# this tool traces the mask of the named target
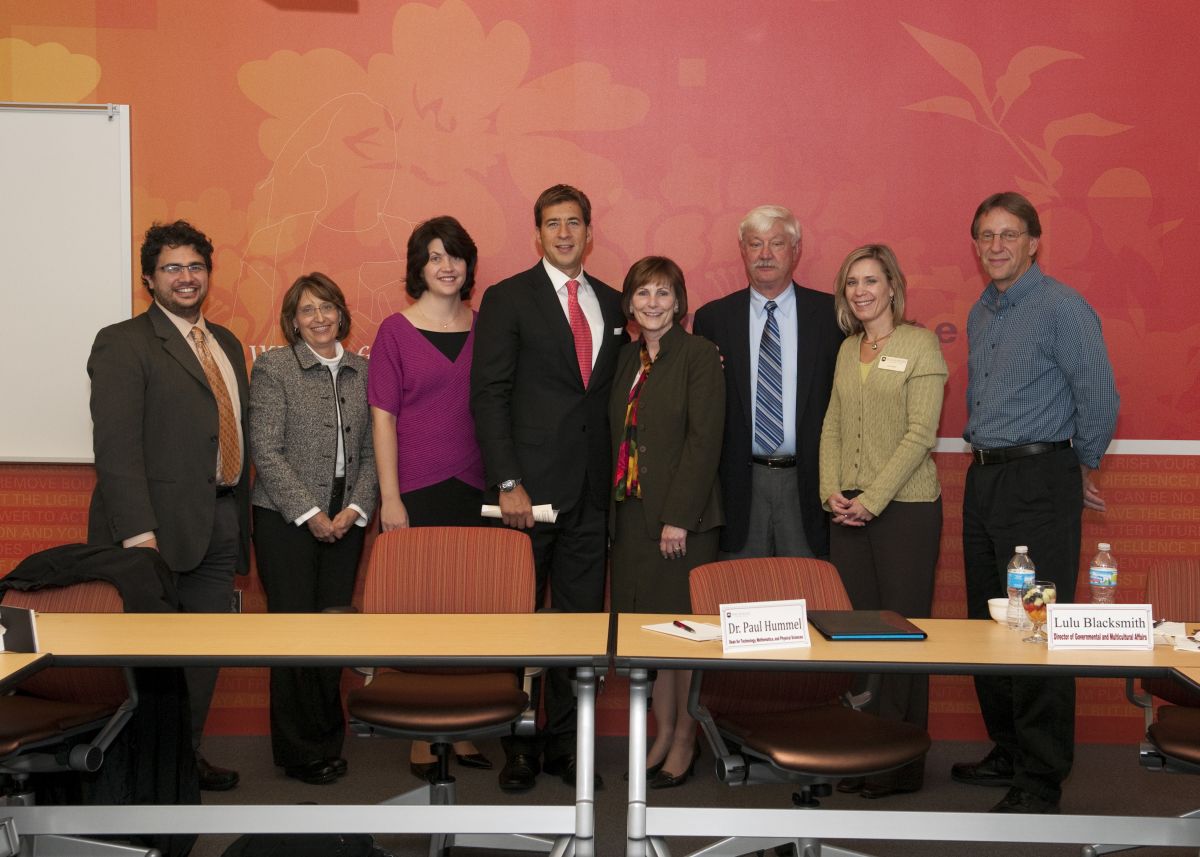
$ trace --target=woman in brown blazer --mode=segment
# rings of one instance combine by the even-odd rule
[[[622,311],[640,327],[640,339],[624,346],[619,355],[610,404],[610,422],[615,469],[610,510],[612,610],[622,612],[690,614],[688,576],[692,567],[716,560],[722,515],[717,478],[724,422],[724,380],[717,348],[705,338],[689,334],[676,323],[687,314],[687,298],[683,274],[675,262],[663,257],[647,257],[634,264],[624,280]],[[657,733],[647,758],[651,789],[679,786],[691,775],[698,750],[694,722],[687,712],[689,671],[661,671],[652,697]]]

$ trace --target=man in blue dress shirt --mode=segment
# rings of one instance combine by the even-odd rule
[[[987,599],[1006,595],[1006,566],[1017,545],[1028,545],[1039,578],[1054,581],[1064,601],[1073,598],[1079,564],[1082,506],[1104,511],[1104,501],[1091,478],[1114,433],[1119,400],[1098,316],[1078,292],[1044,274],[1036,260],[1042,230],[1036,209],[1024,196],[1010,192],[991,195],[978,206],[971,226],[976,251],[990,282],[969,314],[968,422],[963,436],[974,449],[963,499],[963,541],[968,617],[988,618]],[[1062,784],[1073,762],[1075,686],[1073,677],[976,676],[974,686],[993,748],[981,762],[954,764],[951,775],[959,782],[1010,789],[992,812],[1058,813]]]

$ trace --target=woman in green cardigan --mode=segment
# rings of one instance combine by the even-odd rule
[[[839,325],[848,335],[838,354],[831,398],[823,425],[820,453],[820,493],[832,521],[830,551],[855,609],[893,610],[909,617],[929,617],[942,524],[941,491],[932,457],[948,371],[935,335],[905,319],[905,280],[892,249],[884,245],[868,245],[852,251],[841,266],[835,286],[835,305]],[[874,701],[879,716],[927,726],[929,684],[924,676],[884,675]],[[839,787],[842,791],[859,790],[863,797],[874,798],[918,790],[923,785],[924,759],[900,770]]]

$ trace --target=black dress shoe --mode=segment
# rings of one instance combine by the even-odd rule
[[[665,762],[665,756],[663,760],[646,768],[646,781],[648,782],[654,778],[662,769]],[[627,770],[624,776],[625,781],[628,781],[629,777],[629,773]]]
[[[424,780],[429,780],[432,775],[437,771],[438,765],[437,761],[426,763],[418,763],[410,761],[409,767],[412,774],[419,779]]]
[[[1008,787],[1012,785],[1014,770],[1012,761],[1008,754],[995,745],[990,752],[980,762],[970,763],[957,763],[952,766],[951,773],[952,780],[962,783],[993,787]]]
[[[1059,814],[1060,810],[1059,802],[1045,799],[1017,787],[1012,787],[1000,802],[991,808],[990,812],[997,813]]]
[[[517,792],[532,789],[536,783],[536,777],[541,769],[537,757],[529,754],[517,753],[506,759],[505,764],[501,770],[498,779],[499,787],[505,791]]]
[[[544,769],[546,773],[560,777],[567,786],[575,787],[577,782],[577,759],[574,753],[546,761]],[[597,772],[594,776],[594,789],[598,791],[604,788],[602,777]]]
[[[879,799],[898,794],[916,793],[923,787],[923,782],[883,781],[866,780],[859,793],[861,797],[868,799]]]
[[[840,780],[836,786],[836,791],[845,794],[853,794],[862,792],[865,783],[865,777],[847,777]]]
[[[657,790],[677,787],[683,785],[693,775],[695,766],[695,757],[682,774],[674,774],[664,769],[659,772],[649,783],[649,788]]]
[[[694,744],[693,753],[687,769],[682,774],[673,774],[664,768],[659,771],[649,783],[649,789],[663,789],[676,787],[682,785],[693,775],[696,763],[701,754],[701,747],[698,739]]]
[[[284,771],[286,776],[314,785],[322,785],[334,782],[339,777],[334,768],[324,759],[317,759],[309,762],[293,766],[285,766]]]
[[[489,770],[493,768],[493,764],[486,756],[479,752],[467,754],[454,754],[459,765],[466,768]]]
[[[326,762],[339,778],[347,774],[348,766],[347,761],[341,757],[330,757],[325,759]]]
[[[224,791],[232,789],[239,784],[239,775],[236,771],[211,765],[202,756],[196,755],[196,764],[200,789],[210,791]]]

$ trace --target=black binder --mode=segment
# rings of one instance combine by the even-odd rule
[[[807,613],[808,621],[827,639],[836,641],[853,640],[884,640],[919,641],[928,638],[925,632],[894,611],[860,610],[843,611],[825,610],[814,610]]]

